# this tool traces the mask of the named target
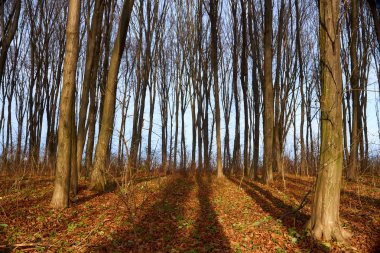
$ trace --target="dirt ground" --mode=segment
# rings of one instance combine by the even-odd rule
[[[218,179],[213,176],[194,177],[177,174],[165,177],[143,178],[126,190],[116,187],[103,194],[96,194],[87,189],[88,185],[84,180],[80,180],[79,195],[72,199],[70,208],[60,211],[52,210],[49,205],[53,190],[53,177],[5,178],[0,179],[0,252],[193,252],[368,252],[380,251],[380,178],[363,177],[356,183],[343,182],[340,211],[342,226],[353,233],[349,243],[345,245],[332,242],[327,243],[315,242],[303,228],[310,215],[313,192],[308,195],[305,206],[295,213],[306,193],[311,189],[315,179],[311,177],[297,177],[291,174],[285,177],[286,189],[278,175],[273,185],[267,186],[257,182],[233,177]]]

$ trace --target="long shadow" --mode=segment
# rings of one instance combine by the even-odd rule
[[[92,193],[89,195],[81,196],[76,199],[72,199],[71,202],[70,206],[74,206],[83,204],[99,196],[103,195],[103,193],[98,193],[94,192],[96,193]]]
[[[271,215],[276,220],[282,217],[286,213],[290,212],[294,210],[292,206],[288,205],[280,199],[276,197],[270,192],[259,187],[252,182],[248,180],[243,180],[240,185],[240,180],[230,177],[228,179],[239,187],[240,186],[263,210]],[[304,226],[310,217],[303,213],[298,211],[298,212],[289,214],[281,219],[282,223],[287,229],[289,231],[295,228],[299,234],[304,234]],[[298,245],[301,248],[313,252],[315,246],[312,240],[308,236],[299,238]]]
[[[292,182],[296,184],[302,185],[304,187],[311,187],[313,183],[313,182],[308,181],[300,178],[295,178],[287,176],[285,176],[285,180],[288,181]]]
[[[80,195],[77,199],[73,199],[72,202],[75,205],[79,205],[84,203],[104,194],[112,192],[117,191],[118,185],[115,181],[109,181],[111,182],[107,182],[107,185],[105,191],[101,193],[95,192],[89,195],[81,196]],[[156,177],[152,177],[136,178],[134,181],[135,184],[138,184],[151,181],[156,179],[166,177],[164,176],[154,176]],[[84,185],[79,185],[78,188],[78,193],[82,191],[87,189],[88,188]]]
[[[261,206],[263,210],[271,214],[275,218],[280,218],[283,214],[292,210],[292,207],[286,204],[268,191],[245,179],[240,186],[245,190],[245,192],[249,195]],[[295,227],[300,232],[302,229],[309,216],[297,211],[296,213],[288,216],[282,219],[284,225],[288,228]],[[363,222],[363,217],[359,217],[357,213],[353,213],[349,210],[341,208],[340,212],[343,217],[348,218],[351,225],[351,229],[364,232],[362,224]],[[370,203],[374,205],[374,207],[379,204],[377,200],[367,197],[360,196],[362,202],[365,202],[361,208],[369,208]],[[380,230],[373,222],[369,221],[365,229],[369,229],[370,227],[375,238],[373,242],[376,246],[376,237],[377,239]],[[310,248],[310,245],[317,246],[310,238],[306,237],[299,242],[300,247]],[[342,193],[347,194],[349,198],[360,198],[354,193],[343,190]],[[240,181],[235,178],[228,178],[239,187]],[[304,186],[305,190],[310,187],[311,184],[307,184],[304,182],[300,187]],[[297,184],[296,180],[290,181],[293,183]],[[302,200],[299,195],[297,199]],[[372,249],[377,249],[376,247]]]
[[[135,181],[135,183],[139,183],[146,182],[160,178],[164,178],[167,176],[165,175],[160,175],[156,176],[152,176],[137,178],[133,181]]]
[[[223,231],[223,229],[217,218],[217,214],[212,206],[210,201],[211,197],[211,184],[212,182],[211,175],[207,174],[206,178],[199,176],[197,178],[197,183],[199,188],[198,197],[200,204],[200,213],[196,223],[196,227],[193,232],[193,237],[197,238],[197,245],[200,252],[204,251],[205,252],[232,252],[231,248],[230,243]]]
[[[105,244],[93,247],[92,250],[96,252],[113,252],[112,250],[123,252],[153,252],[162,251],[167,252],[175,249],[181,239],[180,234],[180,228],[178,225],[178,219],[184,215],[184,204],[194,184],[194,181],[180,177],[179,179],[172,179],[158,197],[158,201],[149,208],[138,222],[130,228],[120,228],[110,236],[114,239],[105,243]]]
[[[356,202],[357,201],[361,204],[356,204],[354,205],[358,205],[358,209],[369,209],[367,208],[375,209],[379,209],[380,207],[380,199],[378,199],[367,196],[360,195],[352,191],[343,189],[342,188],[341,193],[342,196],[350,198]],[[301,190],[301,188],[305,188],[306,189],[311,187],[312,183],[305,180],[300,179],[296,179],[289,177],[284,178],[293,185],[292,186],[297,188]]]
[[[254,200],[259,204],[264,211],[269,213],[273,218],[278,219],[284,214],[293,210],[292,206],[288,205],[268,191],[263,189],[259,187],[253,183],[247,180],[242,180],[241,186],[246,193]],[[305,213],[297,212],[291,215],[285,216],[282,220],[283,224],[288,228],[291,228],[295,226],[298,228],[302,228],[302,227],[306,222],[310,216],[303,214]],[[229,178],[229,180],[238,186],[240,185],[240,181],[235,178]]]
[[[373,197],[359,195],[356,193],[352,191],[344,190],[343,189],[341,193],[344,197],[345,196],[359,202],[357,206],[361,205],[361,206],[357,208],[361,209],[366,208],[364,209],[371,208],[378,210],[380,207],[380,199],[372,198]]]

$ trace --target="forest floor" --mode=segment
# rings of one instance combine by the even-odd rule
[[[165,177],[145,178],[122,192],[118,186],[102,195],[89,192],[87,182],[81,180],[78,195],[72,202],[70,208],[60,211],[53,210],[48,206],[54,189],[52,177],[0,178],[0,252],[194,252],[359,252],[375,252],[380,249],[380,178],[361,177],[358,183],[344,182],[341,198],[341,224],[353,234],[348,245],[333,243],[320,243],[313,241],[303,228],[310,215],[312,194],[308,195],[305,207],[297,212],[290,213],[297,208],[307,192],[312,188],[314,178],[289,175],[285,176],[286,190],[279,176],[270,187],[254,181],[231,177],[218,179],[214,176],[193,177],[178,174]]]

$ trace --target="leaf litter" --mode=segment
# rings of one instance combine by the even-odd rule
[[[234,177],[219,179],[211,175],[199,177],[179,174],[153,178],[138,181],[133,189],[133,197],[126,198],[127,194],[117,188],[102,194],[96,194],[88,190],[87,181],[80,180],[78,197],[72,199],[70,208],[59,211],[48,208],[53,190],[53,177],[32,177],[12,188],[11,179],[2,179],[0,193],[0,252],[189,252],[358,252],[376,252],[380,244],[380,186],[378,177],[375,182],[373,177],[361,177],[358,182],[344,182],[341,197],[341,206],[340,211],[342,226],[351,232],[352,236],[347,246],[333,242],[315,242],[304,229],[304,225],[310,216],[313,193],[307,196],[305,208],[297,210],[304,196],[313,186],[314,178],[289,175],[285,175],[286,189],[281,180],[276,180],[269,186],[251,180]]]

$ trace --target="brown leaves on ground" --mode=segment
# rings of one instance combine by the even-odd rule
[[[0,251],[27,252],[155,252],[316,252],[324,251],[373,252],[379,247],[380,229],[380,195],[379,180],[367,177],[356,183],[344,183],[341,200],[341,224],[353,234],[350,246],[333,243],[314,243],[302,228],[310,215],[312,194],[308,195],[307,205],[298,212],[290,212],[297,208],[304,196],[313,184],[314,178],[286,176],[286,190],[278,179],[271,187],[257,182],[235,178],[218,179],[214,176],[194,177],[179,175],[172,176],[140,180],[133,188],[133,197],[123,190],[118,189],[102,194],[95,194],[88,190],[85,181],[81,182],[78,196],[73,200],[70,208],[59,212],[48,207],[53,189],[53,178],[31,178],[22,180],[14,185],[15,180],[8,179],[0,182],[3,186],[0,190]],[[288,213],[282,221],[277,219]]]

